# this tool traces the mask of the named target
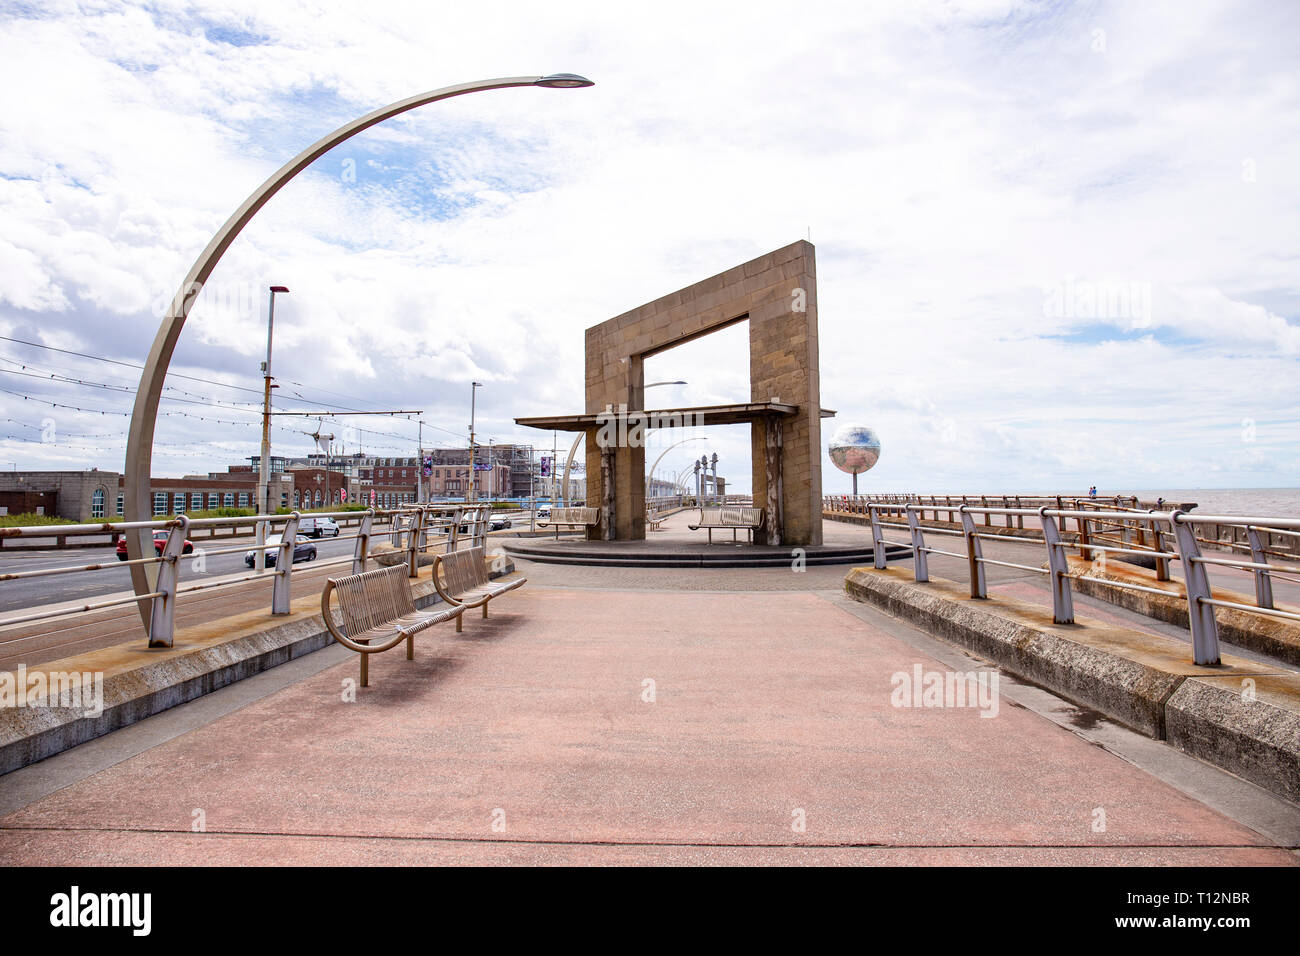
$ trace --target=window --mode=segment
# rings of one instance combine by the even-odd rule
[[[218,506],[219,497],[217,492],[208,492],[208,509],[216,509]]]
[[[223,506],[229,508],[234,506],[234,492],[226,492],[223,496]]]
[[[248,492],[240,492],[238,501],[239,507],[243,508],[248,506],[250,497]]]
[[[293,494],[293,505],[295,509],[300,506],[301,494],[300,490],[295,488]]]
[[[124,515],[124,492],[118,492],[116,502],[116,514],[120,516]]]
[[[92,494],[91,511],[91,516],[97,518],[102,518],[106,515],[104,509],[105,503],[105,494],[104,489],[100,488],[94,490]]]
[[[191,494],[191,509],[195,511],[202,510],[203,504],[203,497],[201,493],[196,492]]]
[[[176,514],[184,513],[186,497],[185,493],[181,492],[179,493],[175,493],[173,497],[173,512]]]
[[[164,492],[156,492],[153,497],[153,512],[154,516],[160,516],[166,514],[167,508],[167,494]]]

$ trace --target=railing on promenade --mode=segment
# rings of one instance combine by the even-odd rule
[[[886,568],[884,528],[908,531],[916,581],[929,581],[928,556],[936,553],[966,561],[972,598],[988,598],[985,565],[1003,566],[1050,576],[1055,623],[1074,623],[1074,613],[1067,552],[1077,548],[1086,560],[1096,560],[1097,554],[1154,559],[1159,580],[1169,581],[1168,566],[1173,560],[1181,562],[1184,596],[1187,601],[1194,662],[1199,665],[1219,664],[1220,653],[1214,608],[1219,607],[1300,622],[1300,614],[1274,607],[1272,576],[1300,581],[1300,569],[1272,564],[1263,543],[1266,535],[1300,541],[1300,519],[1202,515],[1177,510],[1165,512],[1116,509],[1106,512],[1091,508],[1006,508],[960,505],[955,509],[962,528],[923,527],[918,516],[931,507],[926,503],[866,503],[865,508],[873,536],[876,569]],[[987,520],[995,516],[1017,519],[1017,528],[1024,528],[1024,519],[1037,520],[1040,535],[1017,536],[1018,541],[1036,541],[1046,548],[1047,568],[983,557],[982,540],[1007,541],[1006,536],[983,530],[976,517]],[[1251,545],[1251,560],[1205,556],[1201,551],[1197,527],[1238,526]],[[1255,581],[1256,599],[1254,605],[1214,598],[1206,571],[1211,565],[1249,571]],[[1062,523],[1073,519],[1081,529],[1091,525],[1120,530],[1105,538],[1082,531],[1073,545],[1062,538]],[[964,552],[929,547],[926,534],[963,538]],[[1105,577],[1108,586],[1169,596],[1176,592]],[[894,516],[904,516],[906,523],[886,520]]]
[[[1129,544],[1128,525],[1107,519],[1119,512],[1144,514],[1152,510],[1180,510],[1178,504],[1157,509],[1133,496],[1115,496],[1104,498],[1059,496],[975,495],[949,495],[875,494],[823,496],[823,513],[866,516],[868,504],[903,506],[909,504],[919,506],[921,521],[960,523],[956,512],[963,505],[985,511],[981,523],[986,527],[1024,528],[1024,511],[1045,506],[1060,511],[1065,510],[1097,512],[1081,517],[1067,537],[1075,537],[1084,544],[1093,539],[1115,543],[1114,535],[1120,535],[1121,543]],[[1261,554],[1300,561],[1300,537],[1257,526],[1252,539],[1249,516],[1203,516],[1196,514],[1197,542],[1207,548],[1252,555],[1254,561]],[[1172,537],[1168,531],[1138,528],[1136,533],[1140,539],[1149,534],[1161,536],[1156,545],[1171,545]],[[999,508],[1012,511],[994,522]],[[1157,569],[1164,570],[1166,565],[1159,563]]]
[[[7,538],[117,534],[135,530],[165,531],[167,536],[153,556],[132,560],[119,560],[0,574],[0,582],[96,572],[139,564],[151,568],[151,589],[146,593],[89,602],[78,607],[57,607],[0,616],[0,628],[79,613],[150,601],[149,647],[170,647],[174,638],[176,604],[182,595],[237,586],[250,581],[270,579],[272,583],[270,610],[272,615],[289,614],[293,573],[351,564],[351,573],[361,573],[374,558],[370,547],[375,536],[386,533],[375,526],[386,525],[392,548],[405,551],[410,577],[416,577],[420,555],[434,548],[451,553],[467,542],[470,547],[484,545],[489,526],[490,505],[471,504],[402,506],[397,509],[310,513],[306,518],[360,518],[356,532],[334,536],[330,541],[355,540],[353,553],[310,564],[309,568],[295,568],[295,550],[304,540],[297,536],[301,513],[189,519],[186,515],[152,521],[33,526],[2,529]],[[213,581],[181,584],[181,571],[188,535],[194,528],[259,527],[268,534],[276,528],[281,540],[271,544],[192,549],[194,556],[206,558],[233,553],[251,553],[254,571]],[[266,554],[276,553],[274,569],[268,572]]]

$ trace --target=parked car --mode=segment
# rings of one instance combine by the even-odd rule
[[[489,530],[494,531],[506,529],[511,527],[511,521],[510,517],[504,514],[492,514],[489,520]]]
[[[332,518],[326,517],[307,516],[300,519],[298,527],[299,534],[306,537],[320,538],[325,537],[337,537],[340,533],[340,527]]]
[[[317,557],[317,550],[315,545],[296,539],[294,546],[293,562],[312,561]],[[282,534],[268,535],[265,542],[269,549],[264,552],[264,566],[270,567],[276,565],[279,552],[278,547],[282,541]],[[251,568],[255,567],[256,553],[253,549],[245,553],[245,564]]]
[[[169,531],[159,530],[153,533],[154,546],[157,557],[161,557],[169,535]],[[128,559],[126,536],[119,537],[116,549],[117,559],[123,561]],[[183,554],[189,554],[193,552],[194,546],[191,540],[185,539],[183,546]]]

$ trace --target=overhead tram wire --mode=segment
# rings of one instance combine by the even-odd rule
[[[100,362],[122,366],[142,371],[143,366],[137,364],[50,346],[42,344],[0,335],[0,340],[61,353]],[[261,396],[263,390],[254,388],[187,375],[181,373],[168,371],[168,376],[221,387],[245,391]]]
[[[78,387],[90,387],[127,394],[136,391],[133,387],[121,384],[98,382],[41,370],[29,363],[0,356],[23,369],[38,369],[41,373],[0,369],[0,373],[20,375]],[[194,397],[188,399],[170,395],[160,396],[167,401],[252,413],[258,412],[258,403],[233,403],[170,386],[164,388]],[[94,408],[44,399],[0,387],[0,391],[54,408],[62,408],[86,414],[129,417],[129,412],[113,409]],[[0,340],[123,367],[137,369],[142,366],[123,361],[55,347],[1,335]],[[401,451],[414,441],[416,437],[360,426],[350,426],[355,432],[395,440],[403,444],[397,446],[368,442],[364,444]],[[175,410],[158,412],[160,416],[185,418],[217,424],[257,426],[257,421],[236,421]],[[169,373],[170,376],[211,385],[259,394],[256,389],[178,373]],[[301,388],[325,392],[366,404],[376,405],[374,401],[334,391],[308,383],[289,381]],[[345,413],[363,411],[299,394],[300,398],[325,406],[321,411],[330,410]],[[426,427],[460,438],[459,432],[426,422]],[[404,421],[415,422],[410,416],[393,415]]]

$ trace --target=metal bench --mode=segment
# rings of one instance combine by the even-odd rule
[[[435,609],[417,610],[411,595],[407,564],[397,565],[327,580],[321,598],[323,616],[327,628],[338,642],[360,654],[360,685],[368,687],[368,660],[370,654],[387,651],[405,639],[407,645],[407,660],[413,659],[413,640],[415,633],[454,617],[460,632],[464,606],[449,604]],[[336,626],[330,604],[332,593],[337,593],[343,628]]]
[[[593,507],[554,508],[546,520],[538,522],[538,528],[544,528],[550,526],[556,527],[555,536],[558,541],[559,526],[586,528],[598,524],[600,519],[600,509]]]
[[[759,508],[735,506],[731,507],[700,507],[701,514],[696,523],[688,526],[690,530],[706,529],[711,543],[711,530],[732,528],[734,542],[738,528],[745,528],[749,535],[749,541],[753,541],[753,533],[763,524],[763,510]]]
[[[490,600],[521,586],[526,582],[526,578],[520,577],[506,582],[490,582],[484,551],[482,546],[435,556],[432,575],[435,588],[445,602],[462,610],[481,606],[483,619],[488,616],[488,604]],[[457,618],[457,631],[461,630],[461,619]],[[440,579],[440,570],[445,581]]]

